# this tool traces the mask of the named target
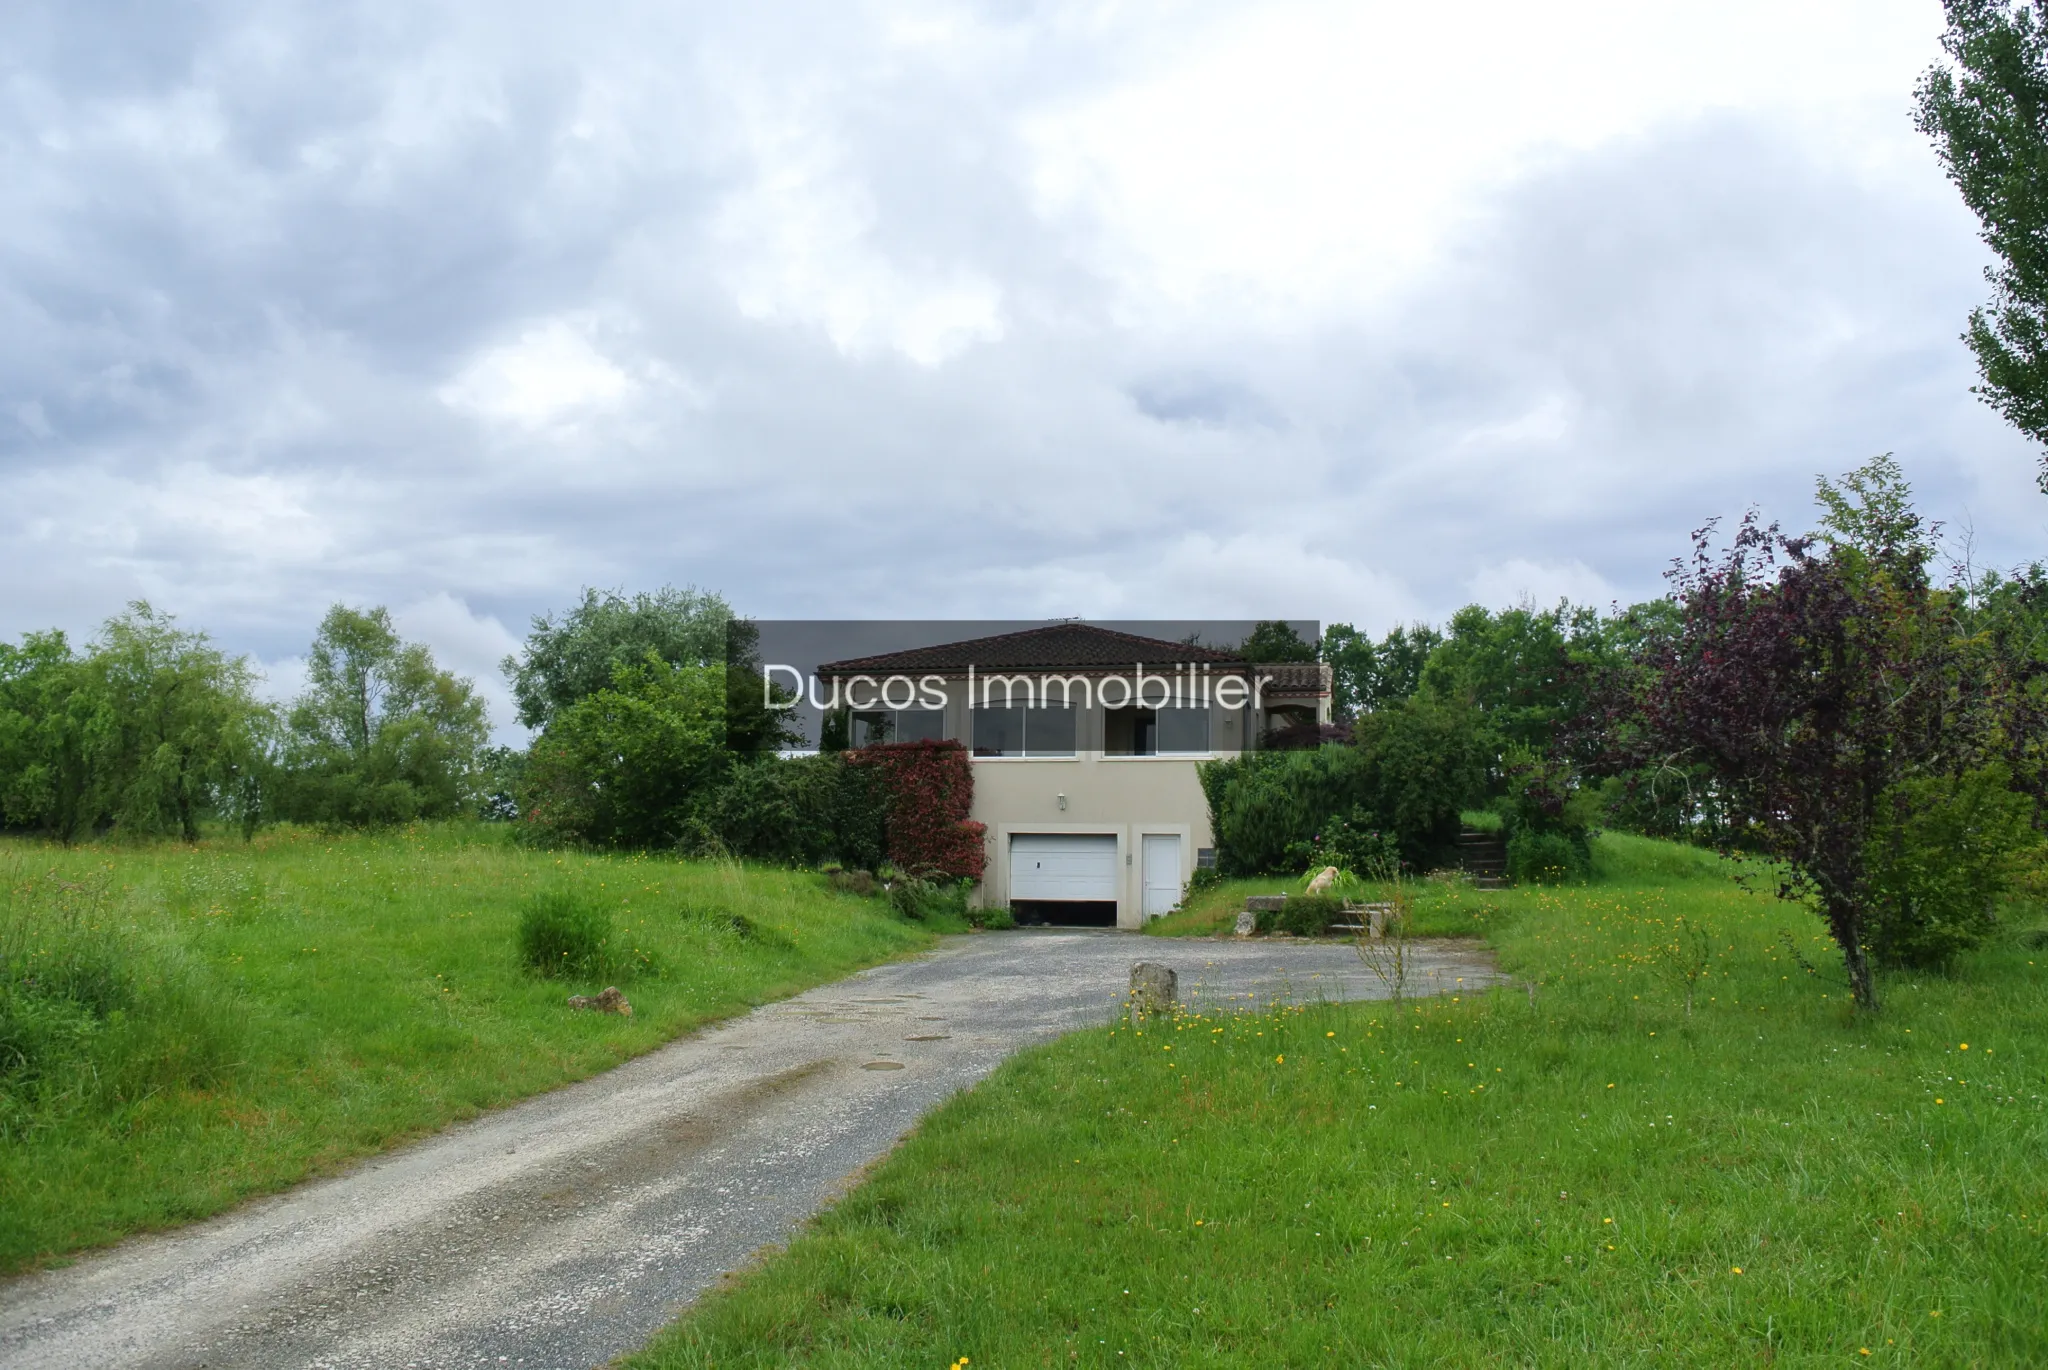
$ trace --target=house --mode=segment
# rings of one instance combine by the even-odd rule
[[[974,764],[973,818],[986,825],[987,869],[978,897],[985,906],[1009,905],[1021,921],[1111,925],[1131,930],[1178,904],[1195,869],[1214,862],[1214,842],[1197,766],[1257,746],[1278,730],[1330,721],[1330,668],[1319,663],[1254,663],[1227,649],[1145,637],[1075,622],[822,664],[816,677],[852,714],[852,743],[954,738],[967,746]]]

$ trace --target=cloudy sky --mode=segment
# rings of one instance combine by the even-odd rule
[[[735,4],[406,0],[29,3],[0,15],[0,637],[55,624],[81,633],[138,595],[266,662],[282,691],[325,605],[379,602],[502,701],[495,665],[533,613],[570,603],[581,586],[710,586],[755,616],[1283,616],[1349,620],[1374,631],[1469,602],[1642,599],[1700,521],[1754,504],[1803,526],[1813,477],[1896,451],[1930,511],[1973,533],[1976,560],[2000,565],[2048,552],[2048,500],[2033,490],[2034,453],[1975,399],[1959,328],[1984,291],[1975,229],[1909,121],[1913,80],[1938,54],[1936,0],[1396,4],[989,0]]]

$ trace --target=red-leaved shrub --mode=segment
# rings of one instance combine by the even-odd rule
[[[985,871],[984,824],[970,820],[973,788],[972,764],[966,748],[956,740],[876,744],[848,754],[848,761],[879,770],[889,797],[887,828],[888,859],[908,873],[979,880]]]

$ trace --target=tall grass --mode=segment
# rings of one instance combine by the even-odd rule
[[[217,982],[179,946],[138,926],[119,912],[109,868],[81,870],[69,879],[53,870],[39,873],[18,856],[0,863],[0,1142],[13,1142],[80,1116],[111,1113],[163,1091],[211,1086],[226,1077],[236,1066],[243,1036],[232,987]]]
[[[1817,917],[1734,883],[1716,857],[1641,839],[1608,839],[1598,885],[1489,893],[1423,881],[1417,918],[1489,937],[1515,983],[1403,1004],[1320,1005],[1085,1031],[1019,1057],[947,1107],[792,1247],[685,1318],[629,1364],[638,1367],[985,1365],[1165,1366],[2048,1365],[2040,1283],[2048,1226],[2048,949],[2032,943],[2042,912],[2014,908],[2000,938],[1944,975],[1892,975],[1879,1016],[1854,1013]]]
[[[0,840],[0,1271],[147,1229],[197,1218],[473,1114],[599,1071],[707,1021],[930,943],[932,929],[906,921],[883,900],[833,892],[818,875],[721,863],[525,851],[494,839],[489,829],[456,826],[352,838],[284,828],[210,844],[67,849]],[[521,956],[520,918],[536,895],[564,900],[607,928],[601,953],[535,976]],[[618,979],[636,1009],[632,1018],[571,1013],[566,997]]]

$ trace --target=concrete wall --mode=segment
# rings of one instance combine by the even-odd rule
[[[1195,870],[1198,849],[1215,845],[1194,757],[1116,757],[1104,755],[1104,712],[1099,704],[1076,718],[1076,756],[1069,758],[975,758],[973,817],[987,826],[987,870],[980,893],[982,903],[999,906],[1008,902],[1010,836],[1015,833],[1080,833],[1113,835],[1118,841],[1118,927],[1135,929],[1143,923],[1142,837],[1147,834],[1173,834],[1179,837],[1182,888]],[[1252,723],[1250,710],[1216,708],[1211,710],[1211,756],[1235,755]],[[972,743],[965,681],[948,681],[947,735]]]

